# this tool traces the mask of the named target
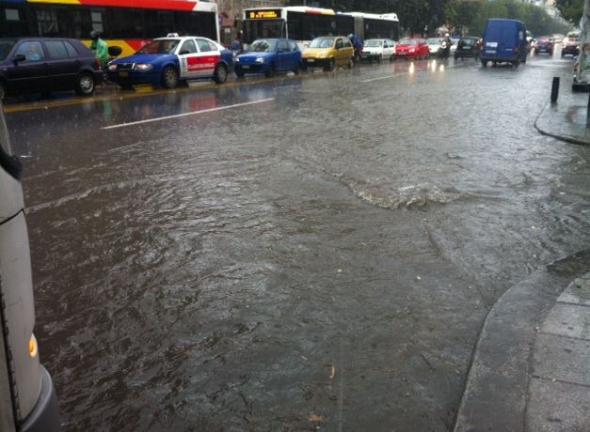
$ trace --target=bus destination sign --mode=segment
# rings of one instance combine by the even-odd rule
[[[247,19],[254,19],[252,20],[261,19],[281,19],[281,9],[269,9],[267,10],[251,10],[247,12]]]

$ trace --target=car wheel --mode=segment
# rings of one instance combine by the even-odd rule
[[[383,61],[383,55],[381,55],[383,54],[379,55],[378,59],[378,63],[382,63]]]
[[[335,60],[333,58],[329,60],[328,64],[325,68],[325,71],[334,71],[335,67],[336,67]]]
[[[293,70],[293,73],[296,75],[298,75],[300,71],[300,65],[298,64],[296,64]]]
[[[214,77],[214,81],[218,84],[222,84],[226,82],[227,81],[228,73],[227,67],[223,64],[218,64],[215,69]]]
[[[173,89],[177,87],[179,79],[178,73],[176,69],[171,66],[167,66],[162,73],[162,87],[169,89]]]
[[[95,87],[95,79],[91,74],[87,73],[83,73],[78,76],[76,86],[76,91],[78,95],[85,96],[90,96],[94,93]]]
[[[487,62],[488,64],[487,60],[485,60],[481,59],[481,63],[482,67],[486,68],[487,66]]]
[[[276,75],[276,69],[275,64],[271,64],[267,70],[266,69],[265,76],[268,78],[272,77]]]

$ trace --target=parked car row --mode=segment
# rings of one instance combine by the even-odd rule
[[[145,84],[171,89],[189,80],[211,79],[218,83],[224,83],[233,71],[239,79],[248,74],[262,74],[269,77],[279,73],[292,72],[296,74],[310,68],[322,68],[328,72],[340,66],[350,68],[355,65],[355,51],[351,40],[345,36],[325,36],[316,38],[302,52],[295,40],[276,38],[258,39],[250,45],[248,51],[237,55],[213,40],[203,37],[170,35],[153,40],[131,56],[113,59],[103,71],[92,51],[78,40],[63,38],[42,38],[0,39],[0,99],[7,95],[19,95],[25,93],[48,93],[52,91],[73,90],[84,97],[92,95],[95,89],[105,78],[125,89],[138,85]],[[370,39],[365,41],[360,60],[372,62],[401,58],[411,60],[425,59],[435,52],[432,44],[437,40],[413,38],[396,42],[390,39]],[[454,58],[478,57],[477,37],[465,37],[458,41]]]

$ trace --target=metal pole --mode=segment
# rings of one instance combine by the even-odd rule
[[[553,104],[557,103],[559,92],[560,78],[558,77],[553,77],[552,87],[551,92],[551,103]]]
[[[586,127],[589,128],[590,128],[590,93],[589,95],[587,107],[587,118]]]

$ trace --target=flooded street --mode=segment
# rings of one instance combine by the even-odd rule
[[[66,430],[127,431],[447,431],[453,425],[480,327],[489,309],[506,290],[540,266],[587,247],[590,239],[590,148],[566,144],[540,135],[532,124],[549,98],[551,77],[562,76],[562,92],[569,92],[571,60],[533,59],[522,68],[483,68],[473,61],[439,61],[401,62],[271,81],[100,102],[8,114],[13,145],[25,163],[24,181],[35,285],[37,328],[42,360],[55,380]]]

